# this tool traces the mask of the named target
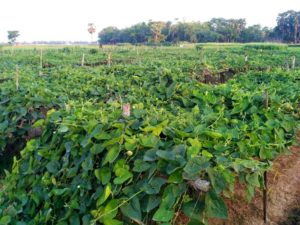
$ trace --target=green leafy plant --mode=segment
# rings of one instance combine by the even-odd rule
[[[7,52],[0,60],[0,66],[7,78],[14,70],[14,64],[20,64],[20,88],[16,92],[14,81],[9,79],[0,84],[0,110],[1,153],[4,157],[9,145],[19,140],[21,151],[13,156],[13,165],[5,170],[5,175],[0,186],[0,223],[5,224],[127,224],[173,224],[179,211],[195,224],[206,224],[209,217],[225,219],[228,215],[223,196],[230,196],[234,191],[234,183],[239,182],[246,186],[248,201],[252,198],[256,189],[264,187],[262,174],[270,168],[272,161],[292,144],[296,129],[299,124],[299,72],[282,70],[283,60],[287,57],[285,52],[274,58],[263,52],[259,55],[252,51],[248,51],[249,59],[246,63],[243,56],[245,49],[227,48],[217,52],[213,49],[205,48],[201,51],[209,59],[211,71],[216,74],[234,67],[237,74],[224,84],[208,85],[200,83],[196,74],[203,69],[203,64],[199,63],[199,54],[193,49],[171,48],[153,51],[146,49],[137,60],[136,49],[129,49],[125,52],[117,48],[113,50],[115,63],[110,66],[104,65],[78,67],[78,60],[84,52],[89,65],[107,58],[105,54],[93,55],[88,49],[75,49],[67,54],[52,49],[44,50],[44,57],[53,67],[43,69],[46,76],[39,76],[39,51],[21,50],[14,59]],[[209,184],[207,192],[197,188],[196,180],[202,180]],[[131,112],[125,118],[122,114],[122,107],[125,103],[131,105]],[[275,68],[269,71],[256,71],[270,62]],[[129,56],[134,59],[128,63],[123,63]],[[38,131],[42,131],[33,136],[28,134]]]

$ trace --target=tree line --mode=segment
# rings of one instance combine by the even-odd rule
[[[246,26],[246,19],[234,19],[214,18],[206,22],[187,22],[177,21],[173,23],[169,21],[165,22],[161,21],[152,21],[139,23],[124,29],[120,29],[112,26],[104,28],[98,35],[98,40],[100,44],[105,44],[128,43],[134,44],[145,43],[176,43],[184,41],[193,43],[202,42],[257,42],[274,41],[290,43],[299,43],[300,39],[300,12],[291,10],[279,14],[277,18],[277,25],[273,28],[263,27],[259,25]]]

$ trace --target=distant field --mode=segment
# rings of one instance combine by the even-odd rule
[[[208,224],[209,218],[227,219],[228,213],[224,200],[235,194],[235,184],[240,184],[246,190],[245,198],[250,201],[258,190],[265,188],[264,173],[272,168],[272,162],[287,151],[288,147],[296,144],[295,137],[300,124],[300,49],[281,44],[263,43],[239,44],[183,44],[177,46],[159,47],[125,45],[117,46],[65,46],[5,46],[0,49],[0,171],[2,179],[0,183],[0,224],[101,224],[108,225],[131,224],[185,224],[189,221],[194,224]]]

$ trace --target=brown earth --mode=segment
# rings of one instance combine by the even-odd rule
[[[272,169],[268,174],[268,195],[267,223],[264,223],[263,216],[263,202],[262,191],[258,190],[254,199],[249,203],[244,200],[244,189],[240,185],[236,187],[235,196],[230,200],[226,200],[226,204],[229,212],[229,219],[225,221],[223,220],[210,220],[210,225],[265,225],[263,224],[272,225],[300,225],[300,147],[291,147],[289,153],[284,154],[274,161]]]

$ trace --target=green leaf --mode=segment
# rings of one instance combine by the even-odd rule
[[[148,195],[144,197],[142,202],[142,206],[143,212],[147,212],[148,213],[158,206],[159,205],[161,201],[161,197],[157,195]]]
[[[34,128],[39,128],[44,126],[45,120],[44,119],[40,119],[36,121],[32,126]]]
[[[104,191],[100,197],[97,201],[96,205],[99,206],[103,204],[112,193],[111,188],[111,184],[109,183],[105,186]]]
[[[195,146],[190,146],[192,147],[188,147],[187,152],[187,159],[189,160],[195,157],[197,157],[198,153],[200,152],[200,148]]]
[[[104,168],[96,169],[94,172],[95,175],[98,180],[104,185],[108,183],[110,181],[111,177],[111,170],[107,167],[102,167]]]
[[[56,224],[59,225],[68,225],[70,224],[65,221],[60,221]],[[27,225],[27,224],[26,223],[26,225]]]
[[[106,221],[112,219],[118,214],[118,209],[120,205],[121,201],[120,199],[113,199],[108,202],[108,203],[104,208],[102,216],[103,219],[101,220]]]
[[[69,188],[65,188],[61,189],[54,189],[50,192],[57,196],[59,196],[71,191],[71,189]]]
[[[5,128],[6,130],[9,124],[8,120],[3,121],[5,122],[0,123],[0,132],[4,132],[5,130]]]
[[[176,183],[174,184],[182,183],[183,181],[182,170],[177,170],[171,174],[168,178],[168,183]]]
[[[58,172],[60,165],[58,161],[56,160],[52,160],[54,161],[50,161],[46,166],[46,167],[48,171],[49,172],[54,174]]]
[[[213,131],[204,131],[203,133],[208,136],[214,139],[219,139],[223,137],[223,135],[221,133]]]
[[[93,169],[93,160],[91,156],[92,155],[88,155],[82,163],[81,165],[84,171],[89,171]]]
[[[247,185],[246,190],[246,200],[250,203],[253,198],[255,194],[255,187],[251,185]]]
[[[6,225],[10,224],[11,220],[11,216],[7,215],[5,216],[3,216],[0,220],[0,225]]]
[[[94,155],[100,154],[105,149],[103,145],[101,144],[94,144],[91,148],[91,153]]]
[[[265,160],[268,159],[270,160],[274,158],[273,157],[272,150],[271,149],[267,149],[263,147],[262,147],[259,152],[259,156],[260,158]]]
[[[131,151],[135,150],[137,146],[137,140],[132,138],[131,139],[127,138],[126,139],[125,145],[124,145],[126,150]]]
[[[103,147],[106,147],[111,146],[117,144],[121,144],[123,141],[123,137],[121,134],[121,136],[114,138],[110,139],[103,143]]]
[[[90,225],[91,217],[91,215],[87,214],[83,216],[82,219],[82,225]]]
[[[151,161],[149,162],[155,161],[159,158],[158,157],[156,153],[157,151],[157,149],[151,149],[149,150],[148,150],[145,152],[143,160],[146,161]]]
[[[154,177],[154,178],[149,181],[151,182],[146,183],[144,187],[146,193],[150,195],[154,194],[158,194],[159,193],[162,186],[163,185],[166,183],[165,179],[157,177]]]
[[[75,225],[80,225],[80,219],[78,215],[78,214],[73,212],[73,213],[70,218],[70,220],[69,218],[70,224]]]
[[[184,171],[188,174],[197,174],[206,169],[210,166],[209,160],[205,157],[195,157],[188,161],[188,162],[184,168]]]
[[[115,173],[117,169],[122,168],[128,170],[129,170],[129,165],[127,164],[125,159],[121,159],[117,161],[114,166],[113,170]]]
[[[168,222],[172,219],[174,215],[174,211],[168,210],[163,208],[159,208],[155,213],[153,217],[153,220],[159,222]]]
[[[120,168],[116,169],[115,173],[117,177],[113,180],[114,184],[121,184],[128,180],[129,179],[133,177],[133,174],[128,170],[123,168]]]
[[[115,219],[105,219],[104,221],[103,219],[103,224],[106,225],[123,225],[123,222]]]
[[[159,140],[155,135],[151,134],[148,136],[144,136],[140,138],[140,142],[143,147],[147,147],[152,148],[156,146],[158,144]]]
[[[58,133],[65,133],[69,131],[69,130],[68,126],[64,125],[61,125],[58,130]]]
[[[191,135],[191,133],[188,133],[180,130],[174,129],[175,133],[181,138],[184,138],[192,136]]]
[[[133,116],[134,114],[135,118],[142,118],[143,116],[146,112],[146,110],[140,109],[134,109],[133,112]]]
[[[108,152],[105,158],[103,165],[104,165],[108,162],[111,163],[115,161],[119,154],[121,150],[120,146],[119,145],[115,145],[113,146],[109,148],[108,147]]]
[[[149,169],[152,166],[148,163],[143,161],[144,160],[138,159],[134,161],[134,165],[133,170],[135,172],[143,172]]]
[[[122,206],[121,207],[121,211],[123,214],[125,216],[133,220],[134,221],[138,222],[142,222],[142,217],[140,205],[139,199],[136,197],[135,197],[129,202],[128,202]]]
[[[176,156],[174,152],[165,150],[159,150],[155,153],[158,154],[156,155],[163,159],[167,161],[174,161],[176,158]]]
[[[226,219],[228,218],[228,214],[226,206],[222,198],[217,195],[213,190],[211,190],[206,194],[205,199],[205,207],[207,216],[213,218]]]
[[[190,223],[194,225],[199,225],[201,224],[204,207],[204,203],[202,199],[192,199],[186,202],[183,202],[182,210],[186,216],[188,216],[190,220]]]
[[[111,139],[111,135],[103,131],[102,132],[95,134],[93,137],[98,140],[107,140]]]
[[[27,225],[27,223],[20,221],[19,221],[15,224],[18,225]]]
[[[85,135],[87,136],[81,140],[83,141],[80,142],[80,145],[84,148],[89,144],[91,139],[89,135]]]
[[[159,136],[161,133],[163,129],[162,127],[158,126],[154,128],[153,131],[152,131],[155,136]]]
[[[259,178],[259,174],[257,173],[253,173],[251,174],[247,174],[246,177],[247,182],[251,185],[259,188],[260,186]]]
[[[217,194],[223,191],[226,187],[226,181],[224,177],[221,172],[213,168],[209,168],[207,171],[211,182],[213,187]]]

